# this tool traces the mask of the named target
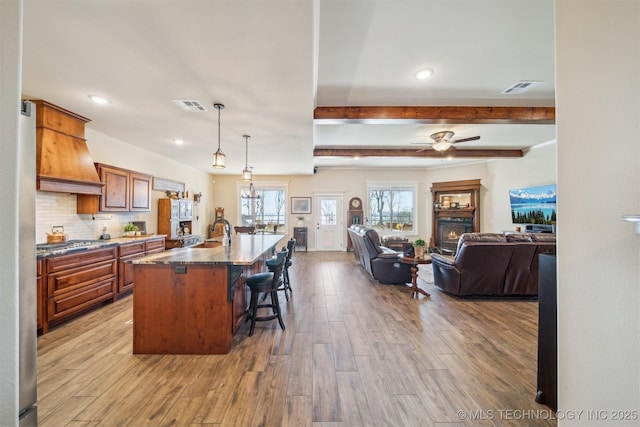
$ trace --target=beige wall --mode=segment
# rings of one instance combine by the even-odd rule
[[[559,420],[558,426],[638,426],[640,422],[640,236],[634,234],[634,226],[620,219],[626,213],[640,213],[640,74],[640,1],[556,0],[556,77],[558,164],[558,404],[562,411],[585,411],[581,418]],[[606,419],[587,418],[589,410],[605,415]]]
[[[418,183],[419,202],[418,229],[416,233],[408,235],[411,239],[420,236],[428,240],[431,236],[432,207],[430,190],[432,183],[437,182],[473,179],[481,179],[481,231],[499,231],[515,229],[511,221],[508,190],[516,186],[528,186],[555,183],[555,143],[533,150],[521,159],[509,159],[487,162],[475,162],[464,166],[446,167],[427,169],[320,169],[315,175],[293,176],[274,176],[254,175],[254,182],[258,184],[266,181],[287,183],[289,191],[288,197],[299,197],[312,196],[316,193],[343,193],[346,219],[347,202],[353,197],[359,197],[365,201],[367,182],[375,182]],[[238,221],[237,183],[239,183],[239,175],[214,175],[214,204],[225,208],[225,217],[235,226]],[[312,251],[315,246],[315,230],[313,226],[313,215],[307,217],[305,224],[309,227],[309,247]],[[292,234],[292,227],[297,225],[297,215],[289,215],[287,219],[287,233]],[[211,211],[207,217],[210,222],[212,215]],[[291,207],[288,200],[287,211]]]

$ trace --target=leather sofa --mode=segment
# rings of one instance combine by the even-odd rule
[[[556,253],[556,234],[536,233],[526,234],[466,233],[460,237],[454,258],[432,253],[432,265],[435,285],[446,292],[458,296],[523,297],[532,297],[538,295],[538,255],[542,253]]]
[[[402,284],[411,282],[411,273],[409,264],[403,264],[398,261],[398,255],[402,253],[380,245],[380,239],[378,233],[372,228],[357,224],[349,226],[348,231],[353,247],[355,257],[366,271],[375,279],[381,283],[386,284]]]

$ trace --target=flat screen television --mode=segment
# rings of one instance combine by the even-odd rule
[[[534,224],[551,225],[556,223],[556,184],[516,189],[509,190],[509,195],[512,219],[514,224]]]

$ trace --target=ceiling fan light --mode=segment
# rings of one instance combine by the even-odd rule
[[[453,144],[450,140],[443,140],[445,139],[435,142],[432,146],[432,148],[437,151],[445,151],[450,148]]]

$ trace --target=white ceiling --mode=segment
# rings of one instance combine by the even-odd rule
[[[314,167],[426,167],[443,164],[443,160],[423,158],[377,158],[313,157],[313,148],[383,147],[420,149],[431,133],[452,129],[458,138],[480,135],[481,140],[459,144],[458,148],[526,148],[555,139],[555,125],[405,124],[328,124],[312,119],[315,106],[554,106],[554,65],[553,0],[175,0],[130,0],[24,0],[23,96],[48,101],[91,119],[89,128],[210,172],[239,175],[245,163],[244,134],[249,134],[249,163],[257,174],[311,174]],[[212,106],[213,101],[226,104],[221,113],[221,148],[227,155],[227,169],[215,171],[211,166],[212,154],[217,147],[217,111]],[[501,91],[521,80],[536,80],[544,83],[524,94],[502,95]],[[186,112],[176,107],[172,99],[196,99],[207,108],[207,112]],[[432,77],[424,81],[413,79],[414,72],[427,67],[435,70]],[[87,97],[92,93],[112,100],[106,107],[93,104]],[[172,143],[177,138],[184,140],[182,147]]]

